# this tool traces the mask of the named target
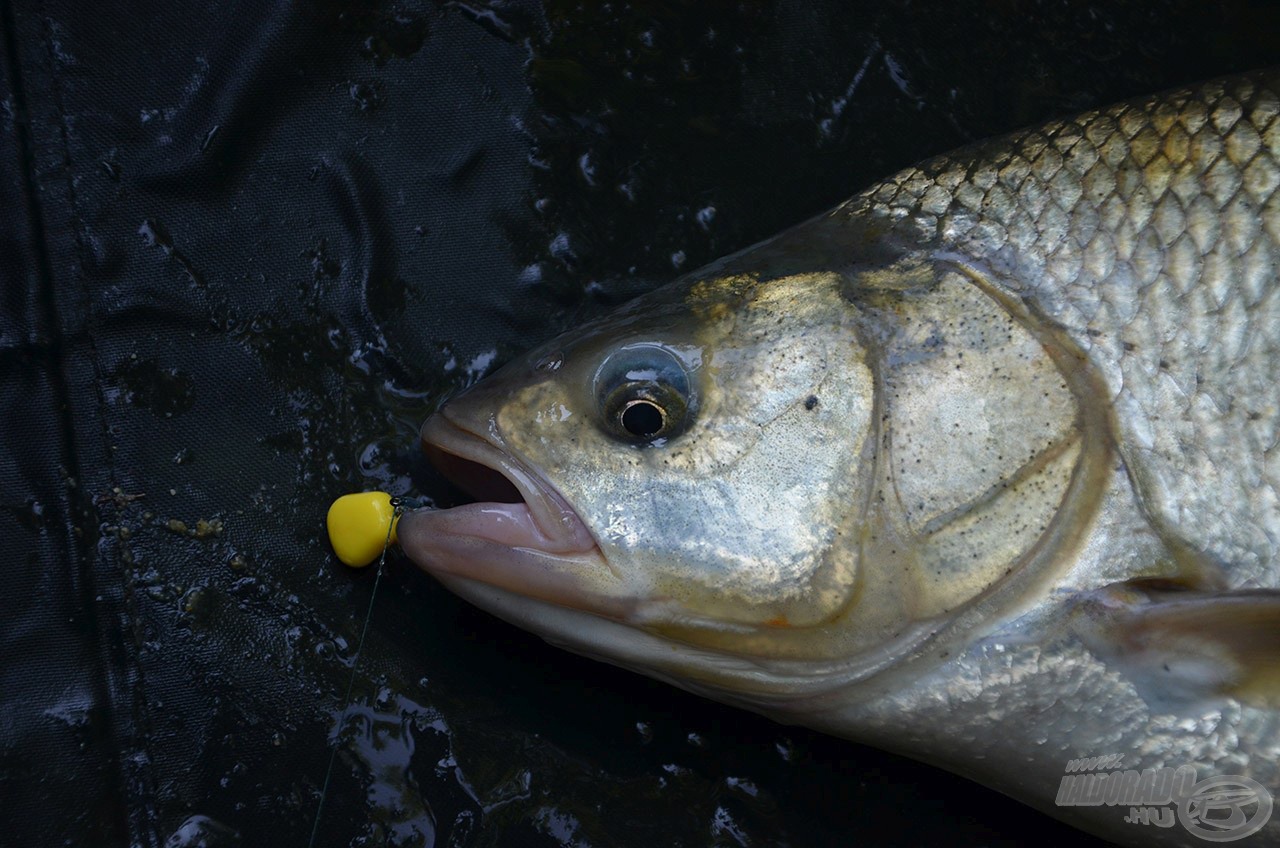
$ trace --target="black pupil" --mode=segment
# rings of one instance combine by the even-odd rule
[[[637,437],[650,437],[661,431],[663,424],[663,414],[661,409],[654,403],[647,401],[636,401],[625,408],[620,417],[621,426],[628,432]]]

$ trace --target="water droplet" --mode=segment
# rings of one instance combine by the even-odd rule
[[[374,85],[367,83],[353,83],[349,85],[348,91],[351,98],[362,112],[370,112],[378,108],[381,102],[381,95],[379,91]]]
[[[591,156],[590,151],[581,155],[578,160],[578,164],[579,170],[585,182],[591,187],[597,187],[597,168]]]
[[[534,366],[534,370],[540,372],[553,372],[557,370],[562,366],[564,358],[562,351],[555,351],[542,356]]]
[[[534,286],[541,282],[543,278],[543,268],[541,263],[533,263],[526,266],[522,269],[517,277],[517,282],[523,286]]]
[[[709,205],[697,211],[695,218],[699,226],[705,231],[709,231],[718,211],[714,206]]]
[[[570,238],[568,233],[560,232],[553,238],[548,247],[552,256],[558,259],[573,258],[573,255],[570,244]]]

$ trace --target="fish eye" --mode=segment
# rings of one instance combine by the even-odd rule
[[[594,379],[602,427],[612,437],[638,446],[659,444],[685,430],[693,417],[693,399],[690,376],[680,358],[672,350],[653,344],[626,345],[612,353],[600,366]]]
[[[668,386],[657,383],[634,382],[621,384],[605,398],[602,410],[606,424],[612,434],[624,440],[639,444],[651,443],[674,435],[685,416],[687,405],[684,400]]]

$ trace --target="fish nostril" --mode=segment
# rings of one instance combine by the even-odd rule
[[[517,487],[502,473],[492,468],[445,451],[434,445],[427,444],[425,450],[429,461],[448,481],[478,501],[501,503],[525,503],[524,498]]]

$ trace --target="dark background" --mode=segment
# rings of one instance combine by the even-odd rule
[[[0,845],[306,845],[375,573],[337,565],[321,532],[333,497],[367,487],[453,498],[417,455],[416,428],[429,411],[515,353],[614,304],[807,217],[913,160],[1029,123],[1197,79],[1277,62],[1280,19],[1272,2],[751,2],[168,2],[0,0],[0,840]],[[564,654],[465,606],[393,554],[377,596],[316,844],[329,846],[1013,844],[1074,833],[1000,795],[913,762],[710,704],[632,675]]]

